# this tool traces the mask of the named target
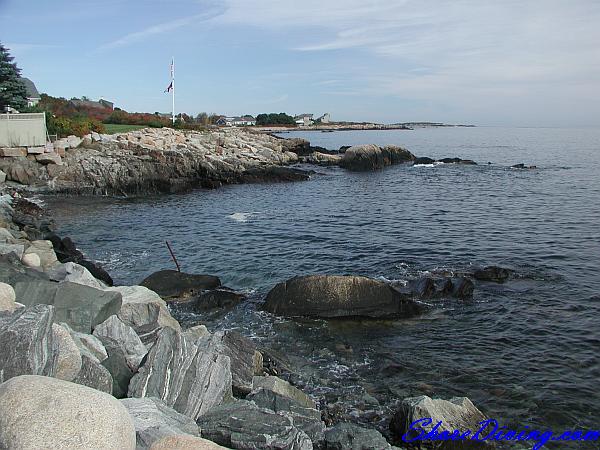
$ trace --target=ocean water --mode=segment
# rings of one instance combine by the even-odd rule
[[[185,316],[186,323],[207,323],[210,329],[236,329],[289,358],[301,386],[347,418],[384,429],[399,399],[424,394],[436,397],[468,396],[481,410],[504,425],[519,429],[526,425],[546,429],[600,429],[600,362],[600,129],[442,128],[397,131],[295,132],[281,136],[308,138],[312,144],[330,148],[363,143],[403,145],[418,156],[457,157],[478,161],[478,166],[437,165],[433,167],[393,166],[377,172],[350,173],[338,168],[319,168],[310,181],[284,184],[242,185],[141,199],[46,199],[57,220],[60,234],[71,236],[88,256],[103,262],[119,284],[135,284],[154,271],[173,266],[164,242],[169,239],[185,272],[217,274],[227,286],[247,292],[250,301],[222,317]],[[287,320],[256,310],[271,286],[295,275],[320,273],[364,275],[389,280],[406,280],[435,271],[457,271],[490,264],[514,268],[518,277],[504,284],[477,283],[473,301],[435,303],[424,317],[395,322]],[[534,170],[514,170],[509,166],[521,162],[538,167]]]

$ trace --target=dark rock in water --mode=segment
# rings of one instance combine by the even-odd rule
[[[357,145],[346,149],[340,162],[340,166],[353,171],[363,171],[378,170],[390,165],[414,160],[414,155],[404,148],[395,146],[387,146],[383,148],[371,144],[369,145]]]
[[[221,354],[229,357],[232,381],[233,394],[237,396],[245,396],[252,390],[253,382],[253,377],[257,375],[263,375],[262,366],[263,362],[262,355],[251,340],[234,331],[216,332],[213,339],[220,339],[223,346]]]
[[[453,291],[454,288],[452,280],[448,278],[438,279],[434,280],[435,284],[436,296],[444,297],[450,295]]]
[[[294,426],[306,433],[314,444],[323,441],[325,428],[325,424],[321,419],[321,412],[314,408],[309,408],[300,404],[292,399],[285,397],[267,389],[259,388],[248,395],[246,399],[253,402],[259,407],[268,409],[277,413],[285,413],[293,418]]]
[[[411,291],[413,296],[424,299],[431,298],[436,294],[436,285],[433,279],[429,277],[425,277],[412,281],[408,284]]]
[[[457,157],[453,158],[443,158],[438,161],[447,164],[454,164],[473,165],[477,165],[476,161],[470,160],[464,160]]]
[[[283,182],[300,181],[304,181],[310,179],[310,175],[315,173],[312,171],[308,171],[300,169],[278,166],[268,166],[268,167],[248,169],[240,175],[239,181],[243,183]]]
[[[213,408],[201,417],[197,422],[201,429],[202,437],[228,448],[250,450],[256,449],[281,450],[312,450],[313,446],[311,440],[305,433],[294,426],[292,417],[282,414],[278,414],[265,408],[261,408],[249,401],[240,400],[232,403],[227,403]]]
[[[58,260],[62,263],[73,262],[85,267],[95,278],[101,280],[109,286],[113,286],[113,281],[110,275],[104,270],[100,264],[87,260],[84,256],[76,247],[72,240],[68,236],[62,239],[53,232],[45,237],[51,241]]]
[[[0,383],[20,375],[35,375],[54,376],[57,355],[55,350],[52,326],[54,319],[54,308],[46,305],[38,305],[19,309],[11,313],[0,313]]]
[[[90,261],[86,259],[82,259],[78,264],[84,267],[97,279],[101,280],[109,286],[113,286],[114,283],[112,278],[104,268],[98,263]]]
[[[109,370],[99,363],[98,360],[85,353],[82,353],[82,367],[80,373],[73,381],[74,383],[90,387],[92,388],[112,395],[113,391],[113,379]]]
[[[31,239],[42,239],[44,234],[52,231],[55,227],[54,223],[40,206],[24,198],[14,198],[12,204],[13,209],[12,218],[13,222],[23,228],[25,232],[29,235]]]
[[[391,446],[381,434],[377,430],[364,428],[350,423],[341,423],[325,431],[325,441],[324,450],[390,450]]]
[[[184,434],[199,436],[199,429],[194,420],[176,411],[157,398],[129,398],[121,400],[133,420],[136,432],[136,443],[138,449],[146,449],[151,447],[154,442],[166,436]]]
[[[230,367],[230,358],[223,353],[220,336],[205,336],[198,339],[193,339],[166,326],[159,332],[157,340],[131,381],[129,387],[129,397],[154,397],[162,399],[168,406],[189,417],[196,419],[212,408],[232,398],[232,377]]]
[[[409,317],[422,313],[422,307],[387,284],[380,281],[358,276],[311,275],[307,276],[295,277],[277,285],[268,294],[263,307],[266,311],[283,316],[294,317],[304,316],[326,318],[355,317],[378,318],[388,319]]]
[[[313,152],[309,141],[305,139],[300,138],[296,138],[286,139],[280,138],[283,150],[291,152],[296,154],[299,156],[305,156]]]
[[[442,423],[437,431],[440,435],[444,430],[451,434],[455,430],[478,430],[480,427],[479,423],[487,419],[473,404],[467,397],[456,397],[449,400],[435,399],[424,396],[403,399],[399,411],[394,416],[390,424],[390,428],[395,437],[400,440],[405,434],[409,434],[409,438],[419,436],[419,431],[411,431],[410,425],[415,421],[429,417],[432,421],[430,426],[421,428],[428,433],[434,425],[441,421]],[[459,447],[453,440],[440,442],[436,448],[447,450],[488,448],[490,444],[485,441],[464,440],[459,442]]]
[[[177,301],[172,302],[171,304],[188,311],[192,311],[198,313],[204,313],[214,311],[226,311],[232,309],[239,304],[246,300],[246,295],[224,288],[220,288],[204,292],[199,295],[189,299],[185,299],[179,302]]]
[[[537,169],[537,166],[533,165],[532,166],[528,166],[523,163],[519,163],[519,164],[512,165],[511,168],[516,169]]]
[[[476,270],[473,275],[475,279],[482,281],[491,281],[493,282],[502,283],[508,279],[512,272],[510,269],[508,269],[496,266],[488,266],[481,269]]]
[[[221,284],[220,280],[217,276],[188,274],[174,270],[162,270],[152,274],[142,281],[140,285],[144,286],[159,294],[163,298],[183,297],[198,294],[204,290],[218,288]]]
[[[118,314],[122,303],[121,293],[109,291],[103,291],[79,284],[68,282],[58,283],[40,280],[20,282],[15,284],[16,301],[26,305],[49,304],[55,307],[56,322],[65,322],[75,331],[90,334],[93,328],[104,321],[110,316]]]
[[[413,161],[414,165],[421,165],[428,164],[432,164],[436,161],[434,159],[427,157],[418,157]]]
[[[452,297],[463,299],[470,298],[473,296],[474,286],[473,282],[469,279],[465,277],[461,277],[452,279]]]

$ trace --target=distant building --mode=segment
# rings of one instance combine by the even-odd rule
[[[297,125],[302,126],[308,126],[313,124],[313,114],[302,114],[295,116],[294,119]]]
[[[256,126],[256,120],[253,116],[245,115],[246,116],[234,117],[230,117],[222,116],[217,119],[216,124],[222,126],[230,126],[228,127],[237,126]]]
[[[319,122],[322,124],[326,124],[330,123],[330,114],[328,113],[326,113],[317,119],[317,122]]]
[[[114,106],[113,102],[102,99],[96,102],[96,101],[77,99],[73,99],[69,102],[77,107],[83,107],[97,109],[108,109],[113,110]]]
[[[27,106],[32,107],[37,105],[41,99],[41,97],[34,83],[30,79],[26,78],[20,78],[26,88],[27,94]]]

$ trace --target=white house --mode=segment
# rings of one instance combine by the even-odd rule
[[[329,113],[325,113],[320,117],[316,120],[322,124],[326,124],[330,123],[331,120],[330,115]]]
[[[30,79],[22,77],[21,80],[24,85],[25,85],[27,93],[27,106],[32,107],[37,105],[41,99],[40,95],[34,83]]]
[[[313,114],[302,114],[295,116],[294,119],[297,125],[302,126],[308,126],[313,124]]]

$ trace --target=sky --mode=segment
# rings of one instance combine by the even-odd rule
[[[273,112],[331,114],[333,120],[372,121],[385,123],[428,121],[496,126],[600,126],[600,0],[437,0],[23,0],[0,0],[0,40],[10,51],[25,75],[33,80],[40,91],[54,96],[104,98],[130,112],[171,112],[171,97],[163,92],[169,83],[169,64],[174,56],[176,81],[176,111],[195,115],[202,111],[233,115]]]

